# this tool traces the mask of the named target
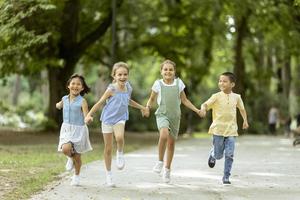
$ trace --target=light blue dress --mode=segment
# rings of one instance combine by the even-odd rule
[[[61,127],[59,140],[58,151],[62,151],[62,145],[68,143],[72,143],[76,152],[79,153],[84,153],[88,151],[93,150],[92,149],[89,138],[89,132],[87,127],[85,123],[84,122],[84,116],[82,110],[82,103],[84,99],[83,97],[79,95],[71,102],[69,99],[69,95],[67,95],[62,98],[63,106],[63,122]]]
[[[113,96],[108,99],[102,111],[100,119],[103,123],[109,125],[113,125],[121,121],[127,121],[129,118],[128,105],[129,107],[129,101],[131,97],[132,89],[131,85],[127,82],[126,81],[125,88],[126,86],[126,91],[119,91],[114,84],[109,84],[108,89],[112,90],[113,94]]]

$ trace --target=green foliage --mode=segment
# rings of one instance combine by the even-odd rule
[[[127,62],[130,66],[130,81],[134,88],[133,98],[144,105],[149,96],[153,82],[160,77],[159,70],[159,65],[163,59],[168,58],[174,60],[177,64],[177,75],[185,82],[189,98],[197,107],[212,94],[218,90],[217,83],[219,74],[225,71],[232,71],[236,59],[234,50],[237,39],[237,24],[243,17],[247,17],[245,37],[243,41],[242,58],[245,65],[245,100],[249,113],[251,132],[263,132],[266,116],[271,100],[283,98],[278,88],[283,83],[278,74],[285,64],[285,57],[299,58],[300,33],[299,8],[299,0],[289,1],[265,0],[260,1],[218,0],[161,1],[157,0],[137,0],[135,1],[122,1],[121,7],[117,9],[116,23],[117,33],[116,44],[117,50],[116,55],[117,59]],[[27,0],[16,1],[1,0],[0,5],[0,77],[7,79],[7,75],[11,73],[23,74],[30,79],[38,79],[38,82],[32,81],[22,88],[24,92],[28,92],[32,97],[29,102],[26,95],[23,103],[13,111],[9,111],[9,106],[0,103],[0,109],[28,117],[20,121],[31,124],[35,121],[30,115],[31,109],[35,114],[39,111],[46,112],[46,103],[44,99],[32,91],[40,89],[43,79],[38,75],[44,68],[61,70],[65,74],[73,72],[74,66],[77,62],[76,72],[80,71],[85,75],[89,84],[94,88],[97,79],[101,79],[105,85],[110,82],[111,57],[112,39],[110,30],[92,42],[90,47],[81,51],[79,43],[100,25],[102,20],[110,11],[111,1],[81,0],[73,14],[64,12],[67,4],[72,1],[46,0]],[[142,119],[139,112],[131,109],[131,119],[128,123],[128,128],[134,130],[156,130],[154,118],[148,120]],[[186,113],[191,111],[183,110],[183,129],[191,122],[198,129],[206,129],[209,124],[209,120],[200,121],[194,115],[192,120],[186,120]],[[65,18],[69,14],[77,22],[73,28],[75,32],[72,36],[63,31]],[[299,71],[299,63],[292,63],[292,87],[297,87],[297,71]],[[297,89],[292,89],[296,91],[290,97],[293,101],[293,108],[297,107],[299,100]],[[86,96],[90,106],[95,102],[96,90]],[[54,121],[45,122],[42,126],[55,127]],[[4,80],[3,84],[11,89],[14,85]],[[3,94],[5,101],[11,90],[6,90]],[[286,106],[279,104],[281,110],[288,110]],[[58,87],[53,92],[60,91]],[[66,62],[70,57],[71,63]],[[263,109],[264,114],[259,113]]]
[[[35,30],[31,30],[30,25],[33,20],[31,19],[35,17],[36,13],[39,13],[51,10],[56,7],[45,1],[31,0],[26,1],[3,1],[0,5],[0,16],[1,20],[0,27],[0,58],[2,62],[0,62],[0,77],[4,76],[11,73],[23,73],[31,69],[34,70],[35,65],[29,65],[30,61],[32,57],[29,53],[30,50],[34,49],[47,42],[50,35],[50,32],[40,32],[40,33]]]

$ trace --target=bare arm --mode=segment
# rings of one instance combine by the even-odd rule
[[[108,98],[112,96],[112,91],[110,90],[106,90],[105,92],[99,100],[91,109],[87,114],[85,118],[85,123],[90,123],[88,122],[93,121],[93,117],[92,117],[95,112],[99,110],[102,105]]]
[[[193,105],[190,101],[189,98],[188,100],[184,91],[183,90],[180,94],[181,101],[185,106],[198,114],[200,113],[200,110]]]
[[[156,99],[158,95],[158,93],[157,93],[152,90],[149,98],[146,105],[147,110],[146,111],[145,116],[148,117],[149,117],[150,113],[150,108],[151,110],[152,106]]]
[[[63,108],[63,101],[62,100],[57,103],[56,104],[56,108],[59,109],[59,110]]]
[[[140,110],[142,110],[146,109],[146,108],[135,101],[131,99],[129,101],[129,105],[132,107],[136,108]]]
[[[211,106],[215,103],[216,99],[216,95],[212,95],[210,98],[201,105],[200,115],[201,117],[205,117],[206,116],[206,112],[209,108]]]
[[[82,105],[82,109],[84,117],[86,117],[88,112],[88,104],[86,100],[87,99],[83,99]]]
[[[247,119],[247,114],[245,109],[241,109],[239,108],[240,113],[243,119],[243,129],[247,129],[249,127]]]
[[[135,101],[131,99],[130,98],[129,104],[130,106],[138,109],[141,110],[142,115],[143,117],[147,115],[148,113],[148,109],[145,107],[141,105]]]
[[[244,105],[243,101],[241,97],[242,96],[237,96],[239,97],[237,103],[237,108],[238,108],[241,115],[243,119],[243,129],[247,129],[249,127],[247,119],[247,115]]]

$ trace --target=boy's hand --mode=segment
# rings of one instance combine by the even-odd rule
[[[88,115],[89,116],[86,116],[84,121],[85,121],[86,124],[88,124],[93,121],[93,117],[92,117]]]
[[[243,129],[248,129],[249,126],[247,121],[244,121],[243,124]]]
[[[198,113],[199,116],[201,117],[205,117],[206,115],[206,110],[204,109],[200,109]]]

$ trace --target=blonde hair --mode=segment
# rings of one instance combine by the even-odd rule
[[[123,62],[118,62],[114,64],[112,69],[111,76],[114,77],[117,69],[122,68],[122,67],[126,69],[129,74],[129,68],[127,63]]]
[[[167,59],[161,63],[161,71],[163,67],[165,64],[171,64],[174,68],[175,72],[176,70],[176,63],[168,59]]]

